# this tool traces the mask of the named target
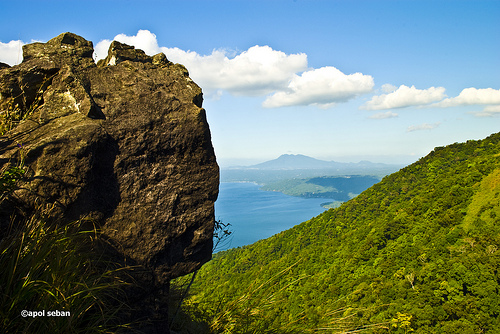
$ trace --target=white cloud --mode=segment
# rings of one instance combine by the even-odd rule
[[[358,96],[358,95],[371,92],[374,85],[373,77],[359,73],[347,75],[343,73],[335,67],[328,66],[303,72],[300,76],[295,74],[289,83],[286,90],[279,91],[271,95],[264,101],[263,106],[267,108],[272,108],[296,105],[316,105],[326,107],[339,102],[345,102]]]
[[[110,45],[112,41],[110,40],[105,39],[98,42],[94,47],[94,59],[98,60],[103,59],[107,56],[108,50]]]
[[[144,50],[149,56],[162,51],[170,61],[180,63],[186,66],[192,79],[201,86],[206,96],[220,96],[222,90],[234,95],[259,96],[270,94],[262,105],[267,108],[296,105],[316,105],[320,107],[327,107],[339,102],[345,102],[357,96],[371,91],[374,85],[372,77],[358,73],[346,75],[334,67],[325,67],[317,69],[308,69],[307,60],[307,55],[303,53],[293,54],[287,54],[281,51],[274,50],[269,46],[254,46],[238,54],[228,50],[221,49],[212,51],[210,55],[201,55],[193,51],[185,51],[178,48],[159,47],[157,42],[156,35],[146,30],[139,30],[136,36],[117,35],[114,39]],[[95,49],[97,60],[105,57],[111,41],[105,40],[98,42]]]
[[[156,35],[146,30],[140,30],[135,36],[118,35],[113,39],[143,50],[150,56],[160,52],[164,53],[170,61],[183,64],[189,71],[191,78],[202,87],[205,94],[219,96],[218,90],[225,90],[235,95],[255,96],[268,94],[274,91],[285,88],[295,73],[307,70],[307,55],[303,53],[287,55],[283,52],[274,50],[268,46],[254,46],[236,55],[232,51],[221,49],[212,51],[211,55],[201,55],[193,51],[185,51],[178,48],[158,47]],[[101,59],[106,57],[111,40],[102,40],[95,47],[96,58]]]
[[[156,54],[162,52],[158,45],[156,35],[147,30],[139,30],[136,36],[128,36],[124,34],[120,34],[115,36],[113,40],[129,45],[131,45],[138,49],[142,50],[147,54],[151,56]],[[102,40],[94,47],[94,51],[96,59],[104,59],[107,55],[108,50],[112,40]]]
[[[424,130],[431,130],[439,126],[440,124],[440,122],[436,122],[438,123],[428,124],[430,123],[425,123],[418,125],[410,126],[407,128],[407,132],[419,131]]]
[[[475,116],[480,117],[487,117],[500,116],[500,105],[490,105],[492,106],[488,106],[484,107],[483,111],[473,113]]]
[[[444,87],[432,87],[421,90],[414,87],[416,86],[409,87],[402,84],[398,89],[390,93],[372,97],[372,99],[360,107],[360,109],[369,110],[378,110],[399,108],[427,105],[433,102],[439,101],[446,97]],[[385,89],[392,88],[392,86],[384,85]]]
[[[384,93],[391,93],[397,90],[398,87],[391,84],[383,84],[381,88]]]
[[[23,58],[22,47],[24,44],[21,40],[14,41],[14,40],[7,43],[0,42],[0,62],[6,63],[13,66],[22,62]]]
[[[486,105],[482,111],[475,112],[471,113],[478,117],[490,117],[500,115],[500,89],[487,88],[483,89],[479,89],[472,87],[462,90],[458,96],[452,98],[448,98],[438,103],[433,104],[432,106],[439,107],[452,107],[459,106],[482,105]]]
[[[225,90],[235,95],[259,96],[284,88],[296,72],[305,70],[307,66],[307,57],[304,53],[287,55],[283,52],[274,50],[268,46],[254,46],[230,59],[228,55],[229,51],[223,50],[215,50],[209,55],[203,56],[191,51],[184,51],[178,48],[161,48],[169,60],[181,63],[187,67],[193,80],[199,84],[205,91],[212,92],[219,90]]]
[[[120,34],[115,36],[114,40],[129,45],[133,45],[135,48],[143,50],[145,53],[151,56],[160,53],[161,51],[160,47],[158,46],[157,39],[156,35],[147,30],[139,30],[136,36],[128,36],[124,34]]]
[[[152,33],[147,30],[139,30],[136,36],[128,36],[124,34],[120,34],[115,36],[113,40],[130,45],[134,46],[135,48],[143,50],[147,54],[151,56],[161,52],[161,51],[157,43],[156,35]],[[100,41],[95,45],[94,50],[94,56],[97,60],[104,59],[107,55],[108,50],[112,40],[105,39]]]
[[[500,105],[493,105],[491,106],[486,106],[483,111],[485,112],[494,113],[500,113]]]
[[[397,113],[390,112],[392,111],[389,111],[385,112],[380,112],[373,115],[368,118],[375,119],[383,119],[399,117]]]
[[[456,97],[452,98],[448,98],[434,105],[436,106],[445,107],[461,106],[472,105],[482,105],[489,104],[493,105],[500,104],[500,89],[496,90],[491,88],[479,89],[471,87],[469,88],[463,89],[461,93]]]

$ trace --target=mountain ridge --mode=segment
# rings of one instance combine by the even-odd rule
[[[263,185],[278,181],[289,179],[308,178],[328,176],[365,175],[375,176],[381,178],[402,168],[405,165],[392,164],[374,163],[366,161],[361,161],[357,163],[344,163],[340,162],[319,160],[305,155],[296,155],[284,154],[275,159],[248,166],[238,166],[221,168],[221,182],[254,182]]]
[[[346,163],[334,161],[330,161],[322,160],[301,154],[282,154],[277,158],[260,163],[247,166],[236,166],[226,167],[223,169],[248,169],[271,170],[286,170],[309,169],[340,169],[356,167],[403,167],[403,164],[395,164],[375,163],[365,160],[356,163],[350,162]]]

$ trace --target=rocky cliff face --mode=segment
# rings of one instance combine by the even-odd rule
[[[91,217],[101,225],[104,232],[129,262],[150,269],[157,288],[166,285],[169,279],[192,272],[211,258],[214,217],[214,205],[218,192],[219,173],[211,141],[210,133],[202,103],[202,91],[190,78],[185,67],[168,61],[163,53],[150,57],[142,51],[117,42],[111,44],[108,56],[96,65],[92,58],[93,50],[92,43],[74,34],[65,33],[45,43],[34,43],[23,47],[24,60],[20,65],[0,69],[0,112],[15,106],[33,114],[0,139],[0,166],[15,158],[21,144],[29,171],[27,180],[22,189],[16,191],[16,207],[29,212],[40,200],[53,204],[62,223],[84,217]],[[5,214],[3,224],[7,223]]]

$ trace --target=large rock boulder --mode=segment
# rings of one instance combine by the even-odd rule
[[[43,199],[44,203],[52,203],[61,223],[88,216],[98,222],[105,234],[129,263],[137,264],[151,271],[156,292],[171,279],[194,271],[211,258],[214,221],[214,203],[218,195],[219,172],[211,142],[211,137],[202,103],[202,91],[190,78],[185,67],[168,61],[163,53],[149,58],[143,51],[114,41],[110,46],[108,57],[96,65],[92,58],[92,43],[74,34],[65,33],[45,43],[36,43],[23,46],[24,60],[19,66],[0,68],[0,111],[16,106],[30,116],[0,139],[0,166],[14,160],[21,144],[29,171],[26,183],[16,193],[15,207],[26,212],[34,208]],[[2,224],[5,232],[8,217],[4,214]],[[4,207],[3,212],[13,209]]]

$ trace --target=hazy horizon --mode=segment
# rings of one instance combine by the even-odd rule
[[[250,166],[265,162],[276,159],[280,156],[284,154],[300,155],[304,155],[318,160],[327,161],[331,161],[343,163],[358,163],[362,161],[368,161],[374,163],[394,164],[399,165],[408,165],[418,160],[421,157],[403,157],[365,156],[357,156],[331,157],[316,157],[298,153],[297,154],[287,153],[283,153],[283,154],[269,158],[251,159],[217,159],[218,162],[221,168],[233,167],[242,166]]]

